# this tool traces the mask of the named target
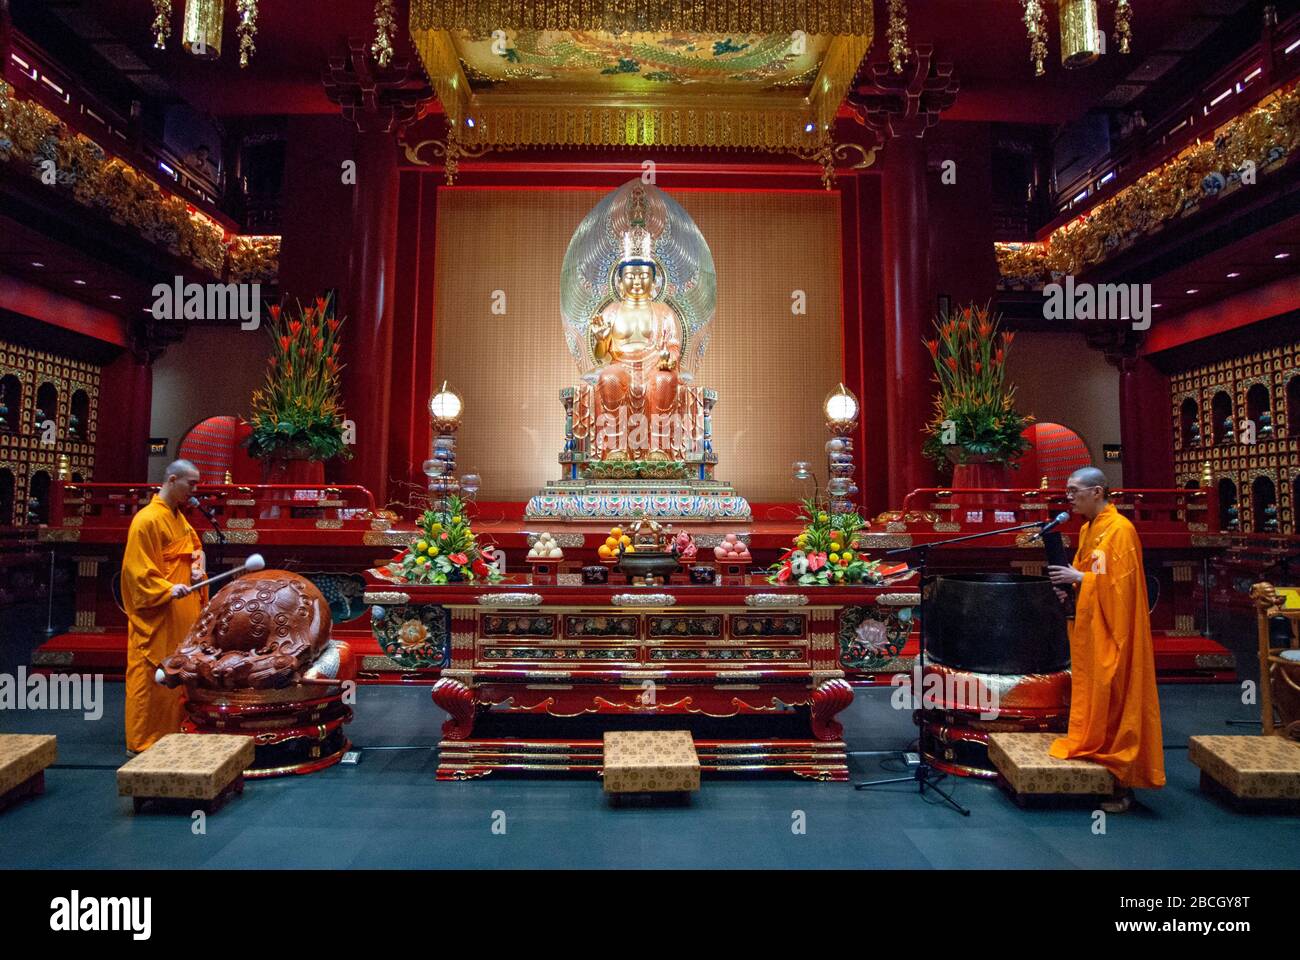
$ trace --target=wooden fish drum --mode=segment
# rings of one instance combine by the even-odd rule
[[[1047,578],[1012,574],[956,574],[933,577],[922,586],[921,622],[926,654],[915,720],[922,728],[921,752],[933,767],[953,774],[993,779],[997,774],[987,755],[987,736],[994,732],[1063,732],[1068,722],[1070,687],[1068,635],[1064,610]]]

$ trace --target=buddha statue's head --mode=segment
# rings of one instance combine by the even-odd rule
[[[640,258],[621,261],[617,267],[615,283],[617,294],[621,300],[642,301],[652,299],[654,295],[657,272],[653,261]]]

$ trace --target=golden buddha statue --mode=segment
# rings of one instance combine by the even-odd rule
[[[716,306],[717,282],[710,247],[696,223],[677,201],[653,184],[636,177],[602,197],[575,227],[560,270],[560,311],[565,344],[579,368],[580,382],[559,391],[565,414],[565,441],[558,458],[563,474],[530,500],[524,515],[531,520],[633,520],[641,516],[685,522],[748,521],[752,515],[748,503],[714,473],[718,458],[712,440],[712,409],[719,396],[694,380],[708,345]]]
[[[603,309],[591,325],[592,351],[599,365],[595,387],[597,425],[601,441],[600,459],[612,460],[643,459],[656,460],[684,458],[681,424],[675,420],[680,407],[678,365],[681,354],[680,324],[671,306],[654,299],[657,268],[652,259],[633,255],[617,264],[614,286],[618,298]],[[637,238],[629,237],[629,246],[638,242]]]

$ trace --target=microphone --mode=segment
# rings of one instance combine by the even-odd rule
[[[1041,538],[1045,534],[1049,533],[1069,520],[1070,516],[1068,512],[1062,511],[1055,516],[1050,522],[1043,522],[1037,536]]]
[[[1042,542],[1048,557],[1049,564],[1055,566],[1070,566],[1070,559],[1065,548],[1061,535],[1055,529],[1068,521],[1070,516],[1068,512],[1063,511],[1049,522],[1044,523],[1036,535],[1036,539]]]

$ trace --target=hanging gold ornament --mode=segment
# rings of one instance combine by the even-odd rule
[[[224,0],[186,0],[183,20],[182,37],[182,46],[188,53],[201,59],[212,60],[219,58],[221,50],[224,9]]]
[[[170,18],[172,13],[171,0],[154,0],[155,17],[152,24],[152,30],[156,33],[155,49],[165,49],[166,40],[171,34]]]
[[[1117,0],[1115,15],[1115,32],[1118,48],[1121,54],[1130,54],[1131,28],[1132,10],[1129,0]]]
[[[393,39],[396,27],[396,12],[393,0],[377,0],[374,15],[375,19],[376,37],[371,47],[371,51],[380,67],[387,68],[394,54]]]
[[[1023,22],[1025,23],[1030,41],[1030,54],[1035,70],[1035,76],[1042,76],[1045,72],[1044,64],[1048,54],[1046,38],[1047,34],[1047,18],[1042,0],[1021,0],[1024,7]]]
[[[237,0],[236,8],[238,21],[236,31],[239,38],[240,56],[240,68],[248,67],[251,58],[256,52],[254,41],[257,31],[256,21],[258,10],[256,0]]]
[[[1101,53],[1098,0],[1060,0],[1059,13],[1060,44],[1062,65],[1069,69],[1084,67],[1096,61]]]
[[[909,54],[906,0],[889,0],[889,16],[887,34],[891,64],[894,74],[902,74],[904,63]]]

